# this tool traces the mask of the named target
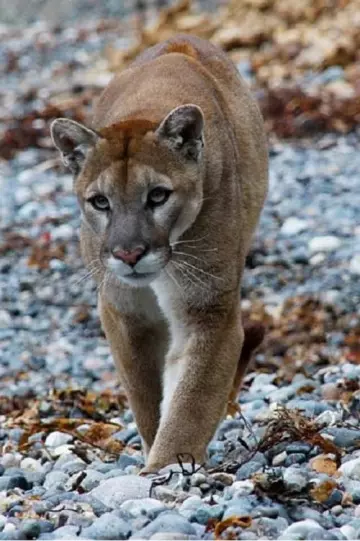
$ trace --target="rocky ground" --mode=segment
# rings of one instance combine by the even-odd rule
[[[360,229],[358,217],[360,164],[358,131],[344,136],[325,135],[314,140],[289,143],[272,141],[270,148],[270,192],[248,262],[244,285],[243,312],[268,324],[268,338],[245,379],[239,402],[241,410],[223,421],[209,447],[209,460],[200,470],[186,455],[154,479],[137,477],[143,461],[137,429],[115,376],[109,349],[101,331],[96,310],[96,287],[87,276],[80,260],[78,242],[79,211],[72,190],[72,179],[59,165],[49,143],[46,125],[53,111],[36,120],[49,94],[61,92],[58,102],[61,112],[89,106],[87,101],[75,102],[84,90],[75,85],[86,79],[92,94],[98,93],[89,64],[96,61],[103,67],[100,53],[115,29],[93,24],[71,30],[59,29],[55,35],[43,27],[29,27],[24,34],[2,32],[2,56],[18,63],[4,75],[1,114],[6,110],[14,118],[11,132],[4,128],[0,164],[0,301],[0,539],[130,539],[360,539],[360,334],[359,325]],[[38,149],[30,146],[35,132]],[[14,141],[19,150],[13,153]]]

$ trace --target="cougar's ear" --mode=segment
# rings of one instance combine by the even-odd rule
[[[201,108],[193,104],[186,104],[173,109],[165,118],[161,123],[156,133],[160,141],[165,143],[170,148],[183,154],[186,158],[197,161],[200,157],[204,143],[203,137],[204,123],[204,118]]]
[[[60,152],[64,163],[71,171],[74,175],[78,174],[89,150],[94,147],[100,136],[92,130],[73,120],[64,118],[60,118],[53,121],[50,129],[53,142]]]

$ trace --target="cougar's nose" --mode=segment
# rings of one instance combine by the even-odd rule
[[[136,248],[129,250],[125,250],[119,247],[115,247],[112,251],[112,254],[114,258],[122,260],[125,263],[131,266],[133,266],[142,258],[146,251],[146,248],[143,246],[137,246]]]

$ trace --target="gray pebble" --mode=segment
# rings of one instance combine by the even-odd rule
[[[236,499],[228,501],[228,505],[225,510],[223,516],[223,520],[224,520],[232,516],[245,517],[250,516],[252,511],[252,505],[247,499],[243,498],[238,500]]]
[[[216,440],[212,440],[208,446],[208,451],[210,455],[216,453],[224,453],[225,451],[225,445],[223,441]]]
[[[4,531],[0,532],[0,540],[8,540],[10,541],[23,540],[25,536],[24,535],[20,530],[16,529],[9,531]]]
[[[139,456],[133,455],[129,455],[125,453],[122,453],[119,458],[117,462],[117,466],[121,469],[123,470],[128,466],[138,466],[138,467],[143,465],[143,462]]]
[[[305,454],[301,453],[293,453],[290,455],[286,457],[284,464],[287,468],[288,467],[295,464],[301,464],[305,462],[306,462],[307,458]]]
[[[157,486],[153,492],[157,499],[160,501],[167,503],[180,502],[185,500],[189,497],[189,493],[184,491],[175,490],[164,486]]]
[[[40,528],[40,532],[43,533],[49,533],[53,531],[54,529],[54,523],[48,520],[43,520],[41,519],[36,521],[38,522]]]
[[[86,469],[86,476],[81,483],[81,487],[86,491],[90,491],[98,485],[104,478],[104,474],[95,470],[88,469],[87,471]]]
[[[113,439],[121,441],[126,444],[135,436],[137,435],[137,430],[134,426],[134,428],[126,428],[114,433],[112,436]]]
[[[156,518],[160,513],[167,510],[167,507],[156,499],[152,498],[145,498],[141,499],[134,499],[128,500],[121,504],[120,509],[122,511],[126,511],[130,515],[135,518],[144,515],[148,517],[152,520]]]
[[[276,455],[272,458],[272,465],[276,467],[277,466],[279,466],[285,463],[285,462],[288,457],[287,453],[286,451],[282,451],[282,452]]]
[[[279,539],[283,540],[294,539],[302,539],[306,540],[311,539],[322,539],[323,528],[315,521],[310,519],[306,519],[292,524],[285,529]]]
[[[334,443],[338,446],[344,448],[348,448],[355,447],[360,440],[360,430],[355,430],[342,427],[336,427],[332,428],[327,428],[325,432],[333,436],[334,436]]]
[[[106,540],[110,539],[127,539],[131,534],[131,526],[113,513],[106,513],[95,520],[92,525],[82,530],[81,536],[90,539],[102,539]]]
[[[81,530],[82,529],[77,526],[70,525],[66,525],[54,530],[52,533],[48,534],[50,533],[41,534],[40,539],[64,539],[73,540],[77,538]]]
[[[291,443],[286,446],[286,451],[288,454],[295,453],[302,453],[306,454],[309,453],[312,447],[311,445],[303,442],[299,442],[295,443]]]
[[[320,526],[327,529],[333,527],[334,525],[332,518],[328,516],[323,513],[321,513],[317,510],[309,507],[305,505],[299,506],[287,510],[291,518],[296,521],[304,521],[308,520],[317,522]]]
[[[323,504],[329,507],[333,507],[337,505],[341,504],[343,497],[343,492],[340,490],[337,489],[333,490],[329,497]]]
[[[94,470],[99,472],[105,474],[112,471],[112,470],[116,469],[116,463],[106,463],[94,461],[93,463],[89,465],[88,470]]]
[[[293,466],[291,466],[284,471],[283,477],[284,483],[286,487],[289,491],[296,492],[300,492],[306,487],[308,480],[307,474],[302,470]]]
[[[250,478],[252,474],[262,470],[262,466],[259,462],[249,461],[239,468],[236,473],[236,479],[239,480],[244,480]]]
[[[328,530],[329,535],[333,536],[330,538],[332,539],[336,539],[340,541],[348,539],[352,539],[355,537],[346,537],[342,531],[340,530],[342,529],[335,528]]]
[[[52,448],[59,447],[72,441],[73,437],[71,435],[57,431],[51,433],[46,437],[45,444],[46,446]]]
[[[96,516],[100,516],[106,512],[109,512],[111,509],[100,501],[92,496],[89,492],[84,494],[75,494],[75,501],[82,503],[86,503],[90,505],[93,511]]]
[[[183,536],[196,535],[196,530],[193,525],[188,522],[189,521],[177,513],[171,511],[160,514],[156,519],[139,531],[138,531],[132,535],[132,539],[149,539],[153,535],[157,533],[171,534],[176,533]]]
[[[25,432],[25,430],[20,428],[14,428],[9,431],[9,437],[12,441],[19,442],[21,438]]]
[[[264,537],[272,539],[274,538],[278,538],[280,534],[288,528],[288,524],[286,520],[281,517],[275,518],[263,517],[255,518],[252,523],[252,529],[261,532]]]
[[[39,521],[35,520],[24,520],[21,525],[21,532],[23,532],[26,539],[35,539],[40,535],[41,531],[41,527]]]
[[[348,478],[356,481],[360,481],[360,457],[353,459],[347,461],[343,463],[339,469],[339,470],[346,480],[346,478]]]
[[[276,507],[267,507],[259,505],[251,512],[251,516],[254,518],[260,517],[277,518],[279,515],[279,509]]]
[[[28,490],[32,488],[32,484],[28,482],[26,478],[22,475],[18,475],[10,476],[5,475],[1,477],[0,478],[0,491],[4,490],[8,490],[16,488],[18,488],[22,490]]]
[[[327,403],[323,403],[319,401],[313,400],[302,400],[298,398],[290,400],[287,404],[288,409],[298,409],[302,411],[304,415],[312,417],[320,415],[323,411],[329,410],[330,405]]]
[[[48,490],[65,490],[65,485],[69,478],[69,475],[61,471],[50,471],[46,476],[45,482],[44,482],[43,486]]]
[[[157,532],[150,537],[150,540],[165,541],[173,541],[180,540],[178,541],[189,539],[193,539],[196,537],[194,536],[184,536],[184,534],[173,532],[174,533],[161,532]]]
[[[100,482],[99,486],[92,490],[90,494],[112,509],[118,508],[121,504],[130,499],[142,499],[149,496],[150,488],[152,483],[148,478],[131,475],[127,475],[109,479]]]
[[[105,473],[104,474],[104,479],[110,479],[126,475],[126,472],[121,469],[115,467],[111,467],[113,468],[111,469]]]
[[[70,460],[65,463],[61,465],[59,469],[70,476],[80,472],[83,471],[86,467],[86,463],[82,460],[78,458],[76,459]]]

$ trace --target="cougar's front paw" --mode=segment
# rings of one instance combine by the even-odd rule
[[[140,470],[139,475],[141,476],[150,478],[158,476],[160,468],[156,468],[156,467],[153,468],[151,467],[146,466]]]

